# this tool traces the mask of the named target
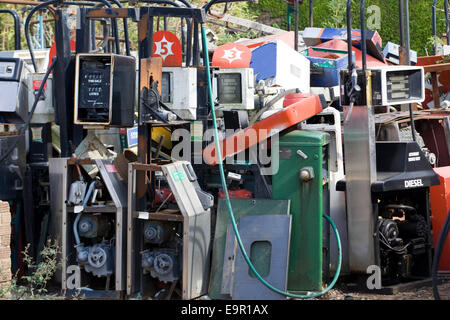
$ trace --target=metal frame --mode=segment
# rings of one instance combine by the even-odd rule
[[[21,45],[20,36],[21,35],[20,30],[20,18],[17,12],[13,10],[9,9],[0,9],[0,13],[7,13],[12,15],[14,20],[14,26],[15,38],[14,36],[15,42],[15,50],[19,50],[21,49]]]

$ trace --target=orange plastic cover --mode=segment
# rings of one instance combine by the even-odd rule
[[[430,194],[431,208],[432,222],[434,246],[436,246],[440,232],[450,209],[450,166],[433,169],[439,175],[440,185],[430,187]],[[438,269],[439,271],[450,272],[450,236],[448,236],[443,249]]]
[[[251,126],[239,131],[232,135],[227,137],[220,142],[222,160],[228,157],[239,153],[269,138],[274,135],[307,119],[323,111],[323,106],[320,98],[316,95],[311,95],[279,111],[264,119],[257,122]],[[203,157],[206,163],[213,165],[218,164],[218,160],[215,143],[214,141],[203,150]]]

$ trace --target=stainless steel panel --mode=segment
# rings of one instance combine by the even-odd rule
[[[350,270],[357,273],[366,273],[367,266],[375,264],[374,237],[374,215],[372,206],[371,189],[372,182],[376,180],[376,160],[374,131],[373,106],[355,106],[351,116],[344,128],[344,140],[346,179],[347,213],[348,225],[349,258]],[[344,107],[344,113],[347,114],[349,107]]]
[[[115,290],[118,291],[125,290],[126,284],[126,238],[127,222],[126,218],[127,206],[127,189],[125,184],[120,179],[118,172],[112,166],[112,161],[97,159],[95,162],[99,170],[101,176],[116,208],[116,221],[115,236],[116,240],[115,249]]]
[[[167,179],[181,212],[184,217],[183,228],[183,274],[182,295],[183,299],[192,299],[207,293],[207,288],[210,263],[210,255],[211,251],[210,244],[210,224],[211,214],[209,209],[205,211],[197,195],[193,182],[189,180],[183,165],[189,165],[188,161],[178,161],[161,167]]]
[[[291,229],[291,215],[262,215],[260,216],[248,216],[240,218],[238,229],[246,252],[249,256],[252,245],[256,242],[262,241],[271,243],[269,274],[263,278],[278,289],[285,291],[287,290],[288,272],[289,248]],[[239,248],[235,245],[235,266],[234,270],[231,295],[233,300],[284,300],[284,296],[269,289],[255,277],[249,275],[249,268]]]
[[[67,244],[66,231],[63,225],[65,226],[67,220],[66,203],[68,193],[70,185],[67,180],[71,181],[71,177],[68,176],[67,160],[70,158],[49,158],[49,171],[50,195],[50,206],[51,212],[49,226],[49,234],[52,239],[56,241],[61,251],[61,256],[57,259],[62,259],[67,257]],[[61,268],[56,271],[55,276],[56,280],[62,284],[62,289],[66,289],[66,263],[63,259]]]

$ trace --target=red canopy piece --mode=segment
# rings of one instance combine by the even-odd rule
[[[345,56],[346,53],[325,52],[314,50],[314,48],[324,48],[340,50],[347,52],[347,42],[339,39],[334,39],[336,40],[331,40],[318,45],[309,49],[308,52],[308,56],[325,58],[329,57],[334,59]],[[384,66],[387,65],[386,60],[383,62],[373,57],[369,54],[367,54],[367,66],[370,67]],[[356,67],[361,69],[362,65],[362,51],[354,47],[352,47],[353,52],[355,52],[356,62]]]

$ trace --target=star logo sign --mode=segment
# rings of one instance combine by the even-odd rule
[[[241,58],[241,54],[244,52],[239,50],[235,47],[234,48],[226,50],[224,50],[224,54],[222,57],[223,59],[227,59],[228,60],[230,64],[235,60],[240,60]]]
[[[169,42],[164,35],[160,42],[155,42],[156,48],[155,56],[156,55],[160,55],[164,62],[166,58],[166,57],[174,54],[172,50],[173,42]]]

